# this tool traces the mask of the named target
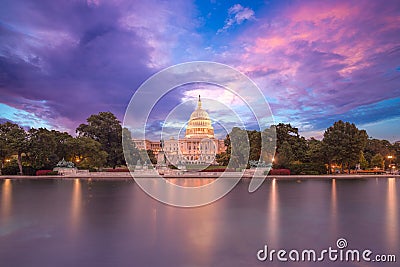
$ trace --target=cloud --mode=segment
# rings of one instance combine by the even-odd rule
[[[243,7],[243,6],[239,4],[234,5],[228,9],[228,17],[225,21],[225,25],[220,29],[217,32],[217,34],[220,33],[227,31],[230,28],[235,25],[239,25],[246,21],[247,20],[254,20],[255,18],[255,12],[251,9],[247,7]]]
[[[393,112],[400,96],[400,65],[398,61],[400,57],[400,5],[398,1],[305,1],[293,1],[290,5],[279,3],[269,9],[254,5],[253,9],[237,4],[231,6],[222,17],[226,24],[219,29],[217,11],[214,16],[204,19],[210,11],[207,4],[200,1],[196,6],[191,1],[179,0],[172,5],[167,1],[92,0],[84,1],[17,1],[5,0],[0,11],[0,102],[3,106],[0,115],[0,121],[11,118],[19,123],[35,125],[43,124],[56,129],[67,129],[71,132],[90,115],[102,111],[111,111],[121,119],[132,94],[146,79],[164,67],[190,60],[208,60],[217,61],[235,67],[249,76],[259,85],[269,102],[277,121],[290,122],[308,133],[318,133],[337,119],[345,119],[360,124],[381,125],[383,121],[398,118],[398,114]],[[158,109],[158,120],[177,104],[193,95],[180,92],[166,97],[166,101]],[[233,105],[235,99],[216,91],[206,91],[211,97]],[[2,111],[7,109],[20,114],[27,112],[33,116],[15,116]],[[252,28],[238,27],[250,20]],[[212,13],[216,7],[227,9],[216,3],[211,5]],[[228,114],[220,114],[224,119],[229,120]]]
[[[400,28],[396,27],[400,21],[398,14],[400,7],[397,1],[389,1],[382,4],[372,1],[367,1],[362,3],[345,1],[331,2],[310,1],[306,2],[298,2],[279,11],[279,13],[258,19],[257,24],[250,29],[245,30],[231,45],[227,53],[219,58],[223,62],[233,65],[254,79],[261,88],[271,104],[275,116],[299,126],[301,130],[314,131],[323,129],[336,119],[347,118],[356,123],[365,123],[366,119],[376,121],[383,119],[383,114],[388,119],[398,116],[384,108],[388,105],[373,105],[382,101],[388,101],[400,96],[398,62],[400,55]]]
[[[10,1],[4,4],[5,8],[0,10],[0,103],[19,110],[26,110],[55,129],[67,129],[71,132],[90,115],[103,111],[111,111],[121,119],[130,98],[139,85],[161,68],[171,64],[174,51],[181,40],[185,40],[187,34],[193,25],[187,18],[190,14],[191,6],[185,1],[176,1],[172,7],[167,2],[151,1],[142,2],[120,1],[71,1],[58,3],[50,1]],[[16,122],[27,123],[26,119]]]

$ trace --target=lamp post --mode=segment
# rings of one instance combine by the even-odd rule
[[[393,157],[394,156],[390,155],[386,157],[390,160],[389,165],[390,173],[392,174],[394,168],[392,168],[392,161]]]

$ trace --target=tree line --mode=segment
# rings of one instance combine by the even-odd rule
[[[260,160],[270,161],[273,157],[273,168],[289,168],[293,173],[314,174],[322,174],[332,170],[332,166],[349,171],[357,166],[362,169],[375,168],[386,169],[390,163],[398,165],[400,161],[400,141],[392,144],[389,141],[369,138],[365,130],[358,129],[353,123],[337,121],[324,132],[323,140],[318,140],[314,138],[307,139],[299,134],[298,129],[288,124],[280,123],[262,131],[246,130],[234,127],[224,140],[227,150],[215,157],[220,165],[226,165],[230,162],[237,167],[248,167],[248,160],[256,161]],[[0,123],[0,157],[1,169],[8,168],[17,168],[20,174],[30,170],[51,169],[63,158],[74,163],[78,168],[97,169],[104,167],[114,168],[126,164],[125,159],[133,163],[147,158],[145,154],[149,156],[151,163],[156,164],[156,159],[152,150],[138,151],[132,141],[131,134],[127,128],[122,129],[121,123],[112,112],[101,112],[88,117],[85,124],[80,124],[76,129],[76,138],[65,132],[40,128],[32,128],[27,131],[18,125],[10,122]],[[267,152],[262,155],[261,144],[264,140]],[[122,147],[122,138],[125,142],[125,152]],[[394,156],[389,161],[388,155]],[[249,146],[244,145],[247,139]],[[231,146],[238,143],[236,147]]]
[[[266,140],[266,151],[272,151],[267,145],[276,144],[276,151],[273,157],[273,168],[281,168],[290,169],[292,173],[299,174],[324,174],[333,170],[333,169],[350,172],[351,169],[359,168],[364,170],[377,168],[382,169],[389,168],[392,163],[394,167],[400,163],[400,141],[393,144],[386,140],[382,140],[370,138],[365,130],[358,129],[355,124],[339,120],[330,127],[326,129],[322,140],[318,140],[314,138],[307,139],[300,135],[298,129],[290,124],[286,124],[280,123],[262,131],[252,131],[235,128],[225,137],[226,152],[217,155],[217,161],[223,165],[227,164],[231,158],[231,141],[232,135],[237,136],[240,131],[247,133],[248,140],[250,148],[249,155],[249,160],[256,160],[263,159],[263,155],[261,155],[261,140]],[[263,134],[267,138],[261,138]]]
[[[100,168],[105,166],[114,168],[119,165],[125,165],[122,146],[122,127],[115,115],[110,112],[101,112],[87,118],[87,123],[79,125],[76,130],[77,136],[74,137],[67,133],[43,128],[32,128],[27,131],[15,123],[7,122],[0,124],[0,157],[1,169],[17,167],[20,174],[24,174],[30,170],[51,169],[63,158],[74,163],[77,167],[89,169]],[[11,157],[16,155],[16,159]]]

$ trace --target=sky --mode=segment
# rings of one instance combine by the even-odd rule
[[[214,61],[232,66],[252,79],[263,93],[271,108],[276,122],[290,123],[299,129],[303,136],[321,138],[324,130],[338,120],[349,121],[366,130],[371,137],[396,141],[400,138],[400,1],[224,1],[188,0],[166,1],[155,0],[143,1],[121,0],[24,1],[0,0],[0,122],[11,121],[26,127],[44,127],[74,133],[77,126],[92,114],[102,111],[111,111],[122,121],[129,101],[140,85],[157,72],[172,65],[192,61]],[[157,113],[167,115],[171,107],[195,97],[199,91],[194,90],[167,95],[168,104],[158,106]],[[218,99],[223,92],[211,91],[209,97]]]

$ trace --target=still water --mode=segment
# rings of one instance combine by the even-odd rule
[[[268,180],[254,193],[247,193],[248,182],[242,181],[227,196],[212,204],[198,208],[178,208],[165,205],[147,196],[132,180],[120,181],[92,181],[84,179],[60,180],[0,180],[0,266],[10,267],[27,266],[97,266],[138,266],[142,267],[171,266],[316,266],[397,266],[400,259],[399,241],[400,183],[399,178],[369,178],[349,180]],[[396,254],[397,263],[333,262],[326,260],[322,263],[298,262],[257,261],[257,251],[267,245],[271,249],[299,250],[308,249],[320,250],[335,247],[337,238],[346,238],[349,248],[362,250],[369,249],[375,254]]]

